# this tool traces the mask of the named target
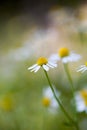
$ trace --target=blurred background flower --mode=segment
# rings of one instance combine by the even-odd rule
[[[52,54],[49,59],[55,62],[60,61],[58,60],[62,60],[63,63],[74,62],[78,61],[81,57],[80,55],[73,52],[71,52],[67,49],[69,48],[60,48],[58,52],[58,54]]]
[[[12,99],[10,95],[4,95],[6,96],[2,98],[0,102],[0,107],[1,109],[6,111],[10,111],[14,108]]]
[[[58,103],[55,98],[52,92],[50,87],[49,86],[43,89],[43,95],[42,102],[43,106],[47,107],[49,111],[53,113],[58,112],[58,106],[59,108]],[[58,98],[60,94],[59,95],[59,91],[58,93],[56,89],[55,92]],[[54,87],[54,89],[55,89],[55,88]]]
[[[83,112],[83,111],[87,112],[87,89],[82,89],[84,90],[79,90],[81,91],[77,92],[75,99],[76,97],[76,103],[77,111],[79,112]]]

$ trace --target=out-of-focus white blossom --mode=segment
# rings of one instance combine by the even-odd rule
[[[52,54],[49,59],[50,60],[56,63],[57,61],[62,60],[63,63],[74,62],[78,61],[81,57],[82,56],[73,52],[71,52],[67,49],[69,48],[60,48],[58,52],[58,54]]]
[[[43,90],[43,95],[42,102],[43,104],[48,110],[49,111],[53,113],[57,112],[58,107],[59,107],[58,103],[55,98],[52,92],[50,87],[48,85],[46,89],[45,87]],[[60,93],[55,89],[54,89],[57,96],[59,97]]]
[[[76,103],[76,107],[78,112],[83,112],[83,111],[87,112],[87,89],[84,89],[76,93],[75,97]]]

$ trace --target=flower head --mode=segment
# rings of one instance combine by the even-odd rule
[[[48,63],[48,61],[45,57],[41,57],[37,60],[37,64],[41,66]]]
[[[49,107],[51,103],[51,101],[48,97],[44,97],[42,100],[42,102],[45,107]]]
[[[60,51],[59,49],[58,53],[61,58],[69,56],[69,50],[66,48],[60,48]]]
[[[78,112],[81,112],[86,111],[87,113],[87,89],[83,89],[85,90],[82,90],[76,93],[75,99],[76,101],[76,107]]]
[[[56,62],[55,63],[60,60],[62,60],[63,63],[74,62],[78,61],[81,57],[80,55],[70,51],[69,50],[68,48],[60,48],[58,52],[58,54],[52,54],[49,59],[52,61]]]
[[[87,62],[84,63],[86,64],[81,65],[77,70],[77,72],[80,72],[81,70],[82,73],[86,71],[87,71]]]
[[[33,71],[36,72],[42,67],[44,70],[48,71],[50,67],[51,68],[57,67],[57,64],[53,62],[49,61],[51,60],[46,60],[48,59],[44,57],[41,57],[37,60],[36,64],[35,64],[27,69],[32,71],[31,72]]]
[[[52,112],[56,112],[57,108],[58,108],[58,104],[49,86],[47,88],[43,89],[43,96],[42,101],[43,107],[44,105],[47,109],[48,108],[49,111]],[[57,90],[55,90],[57,96],[59,96],[59,92],[58,94]]]

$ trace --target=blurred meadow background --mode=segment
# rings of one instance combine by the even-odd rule
[[[82,74],[75,71],[79,66],[87,61],[87,4],[85,0],[41,0],[32,1],[26,0],[12,0],[14,1],[8,0],[4,0],[0,2],[0,130],[73,130],[75,129],[67,124],[67,119],[59,107],[58,107],[56,112],[50,111],[44,106],[42,101],[43,99],[43,89],[48,88],[48,83],[46,78],[42,70],[36,73],[32,73],[28,71],[28,67],[32,65],[37,61],[38,57],[43,56],[49,58],[51,54],[56,53],[62,47],[67,47],[70,51],[74,51],[82,56],[82,59],[74,63],[73,62],[69,63],[69,67],[71,75],[76,91],[79,91],[84,88],[87,88],[87,72]],[[69,114],[73,117],[73,110],[71,106],[71,102],[72,98],[71,94],[70,85],[64,71],[63,65],[59,61],[58,67],[54,69],[49,70],[48,74],[52,82],[56,87],[57,90],[60,94],[60,98]],[[79,112],[78,115],[79,121],[79,125],[81,130],[87,130],[87,114],[84,112]]]

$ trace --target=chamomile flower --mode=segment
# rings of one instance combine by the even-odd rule
[[[87,112],[87,89],[83,89],[85,90],[82,90],[76,93],[75,97],[76,103],[76,107],[78,112],[83,112],[83,111]]]
[[[43,106],[45,106],[49,111],[54,113],[55,112],[57,111],[59,105],[58,104],[58,103],[55,98],[49,86],[48,87],[43,89],[43,95],[42,102]],[[57,92],[57,90],[55,90],[56,95],[59,96],[61,94]]]
[[[48,59],[44,57],[40,57],[37,61],[36,64],[35,64],[27,69],[31,71],[32,73],[33,71],[36,72],[42,67],[45,71],[48,71],[50,67],[51,68],[57,67],[57,64],[53,62],[49,61],[51,60],[46,60]]]
[[[81,57],[80,55],[73,52],[70,52],[68,48],[60,48],[58,52],[58,54],[52,54],[49,59],[52,61],[56,62],[60,60],[62,60],[63,63],[74,62],[78,61]]]
[[[77,72],[80,72],[81,70],[82,73],[86,71],[87,71],[87,61],[86,63],[80,66],[77,70]]]

